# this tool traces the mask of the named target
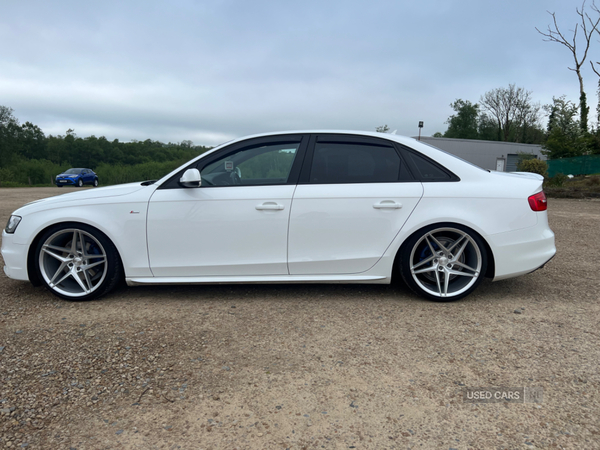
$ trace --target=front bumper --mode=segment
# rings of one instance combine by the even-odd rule
[[[12,234],[8,234],[3,231],[2,236],[2,240],[1,253],[5,263],[4,271],[7,276],[12,279],[21,280],[25,281],[29,280],[27,269],[27,245],[15,243],[15,236]]]
[[[76,185],[77,181],[77,179],[71,178],[58,178],[54,181],[57,186],[71,185]]]

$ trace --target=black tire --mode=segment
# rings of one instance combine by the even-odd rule
[[[55,295],[63,299],[73,301],[87,301],[103,296],[113,289],[122,278],[122,263],[115,247],[108,237],[98,230],[88,225],[77,223],[66,223],[56,225],[46,230],[38,240],[34,255],[34,261],[37,276],[44,286]]]
[[[77,186],[79,187],[83,187],[84,184],[82,179],[80,178],[77,182]]]
[[[59,186],[59,188],[64,186],[60,185],[57,185],[58,188]]]
[[[436,224],[421,229],[406,240],[401,249],[399,268],[402,277],[406,284],[417,294],[430,300],[445,302],[457,300],[465,297],[475,290],[484,278],[487,268],[488,257],[485,245],[481,237],[471,229],[457,224]]]
[[[99,187],[98,186],[99,183],[97,178],[95,178],[93,182],[93,186],[95,187]]]

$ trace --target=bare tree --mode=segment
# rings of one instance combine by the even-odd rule
[[[545,41],[552,42],[556,42],[568,48],[572,55],[576,66],[567,68],[577,73],[580,89],[580,125],[583,130],[587,132],[587,118],[589,110],[587,103],[583,80],[581,73],[581,68],[585,62],[590,45],[591,38],[594,32],[598,31],[598,27],[600,23],[600,16],[594,21],[585,11],[585,1],[583,1],[581,9],[576,8],[577,15],[580,17],[580,23],[576,24],[570,41],[560,30],[558,25],[555,13],[547,12],[552,16],[554,29],[548,26],[547,32],[543,32],[536,28],[539,33],[546,38]],[[584,49],[582,55],[577,48],[577,35],[579,26],[583,32]],[[599,11],[593,3],[592,7],[595,11]]]
[[[499,88],[486,92],[480,99],[480,103],[483,109],[489,113],[489,117],[496,123],[499,140],[506,141],[521,142],[528,131],[533,128],[539,127],[539,117],[540,105],[532,103],[531,92],[527,91],[523,88],[510,84],[508,88]]]
[[[600,129],[600,72],[597,70],[592,61],[590,61],[591,66],[593,71],[597,74],[599,78],[598,81],[598,87],[597,91],[598,97],[598,102],[596,107],[597,121],[597,129]],[[597,65],[600,65],[600,62],[596,62]]]

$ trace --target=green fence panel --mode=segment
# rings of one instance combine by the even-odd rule
[[[577,157],[556,159],[547,161],[548,165],[548,176],[553,177],[557,174],[560,173],[567,175],[576,175],[595,174],[600,173],[600,155],[589,155],[587,156],[581,156]]]

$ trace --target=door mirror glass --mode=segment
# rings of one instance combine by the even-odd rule
[[[179,180],[179,184],[184,187],[189,188],[201,187],[201,176],[199,170],[195,168],[192,168],[185,171]]]

